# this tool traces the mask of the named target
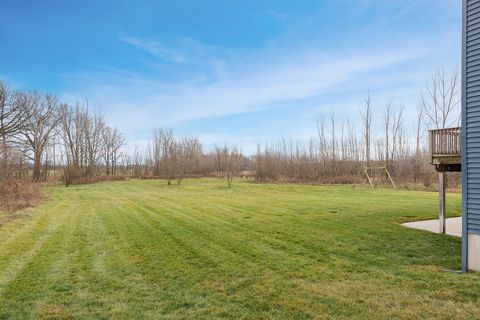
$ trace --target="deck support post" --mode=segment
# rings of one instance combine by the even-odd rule
[[[439,172],[439,232],[441,233],[445,233],[446,229],[446,199],[445,172]]]

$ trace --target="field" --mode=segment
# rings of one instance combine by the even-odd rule
[[[403,228],[399,222],[436,217],[437,193],[383,189],[353,188],[349,186],[312,186],[255,184],[237,181],[230,190],[222,180],[187,180],[184,185],[167,186],[164,181],[153,180],[100,183],[95,185],[46,188],[49,200],[38,208],[27,210],[14,219],[4,219],[0,232],[0,318],[109,318],[116,319],[149,318],[261,318],[284,319],[337,318],[379,319],[405,318],[477,318],[480,313],[480,275],[457,275],[443,269],[460,269],[461,241],[457,238]],[[450,194],[447,200],[449,215],[459,215],[461,194]]]

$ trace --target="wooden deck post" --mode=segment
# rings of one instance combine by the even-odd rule
[[[446,205],[445,201],[446,197],[445,182],[445,172],[439,172],[439,232],[441,233],[445,233],[446,229]]]
[[[430,142],[431,164],[435,165],[436,169],[439,173],[439,233],[446,233],[446,172],[461,172],[462,153],[461,146],[462,146],[461,139],[461,127],[456,128],[449,128],[430,130]]]

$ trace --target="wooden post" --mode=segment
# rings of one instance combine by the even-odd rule
[[[441,233],[445,233],[446,227],[446,210],[445,201],[446,197],[445,182],[445,172],[439,172],[439,232]]]
[[[394,188],[395,190],[396,188],[396,186],[389,172],[387,167],[386,166],[384,167],[388,177]]]
[[[430,163],[433,163],[433,157],[435,148],[434,133],[431,129],[429,132],[430,146]]]
[[[367,177],[368,181],[372,188],[376,188],[375,187],[368,173],[368,168],[370,167],[364,167],[364,171]]]

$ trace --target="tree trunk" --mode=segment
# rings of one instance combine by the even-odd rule
[[[40,181],[41,173],[41,155],[37,152],[35,152],[34,157],[33,177],[33,181],[37,182]]]
[[[2,142],[3,152],[2,167],[2,171],[0,177],[1,178],[8,178],[9,173],[8,166],[8,150],[6,136],[4,135],[2,135]]]

